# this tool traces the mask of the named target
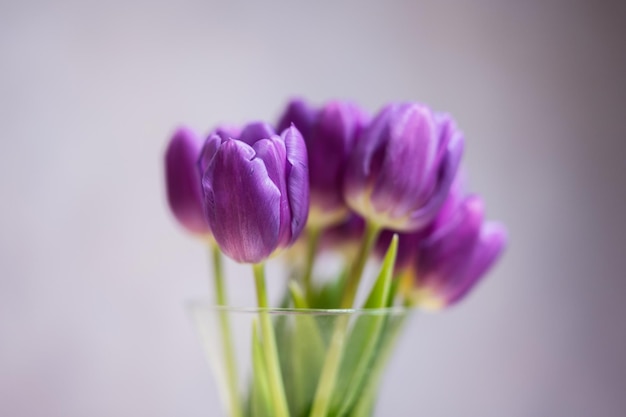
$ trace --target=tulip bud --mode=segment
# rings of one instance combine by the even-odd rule
[[[447,222],[438,226],[420,245],[415,264],[415,285],[414,298],[418,305],[426,309],[439,309],[457,302],[462,299],[485,274],[500,256],[506,244],[506,231],[501,225],[491,222],[483,222],[483,203],[477,196],[470,196],[463,201],[454,216],[451,216]]]
[[[279,137],[266,125],[255,123],[244,127],[239,138],[224,138],[217,134],[210,135],[205,144],[201,160],[208,162],[202,176],[202,187],[207,217],[216,241],[224,253],[238,262],[247,263],[260,263],[278,249],[287,247],[295,241],[305,225],[308,213],[309,193],[306,149],[301,135],[295,127],[288,128]]]
[[[401,231],[414,231],[424,227],[433,220],[446,199],[462,155],[464,138],[450,122],[440,121],[427,106],[413,103],[387,105],[363,132],[348,162],[344,186],[344,194],[349,207],[380,227]]]
[[[368,119],[367,114],[354,103],[343,101],[330,101],[317,112],[301,100],[292,100],[277,125],[282,126],[289,122],[293,122],[302,133],[307,147],[309,162],[309,175],[311,199],[311,211],[309,217],[309,226],[315,228],[325,228],[339,223],[348,217],[350,211],[346,205],[343,195],[343,181],[347,161],[354,147],[357,138]]]
[[[177,220],[191,233],[205,235],[210,233],[210,229],[204,213],[200,180],[196,167],[196,161],[200,153],[201,142],[194,132],[189,129],[182,127],[175,132],[170,141],[165,154],[165,166],[167,197],[170,208]]]

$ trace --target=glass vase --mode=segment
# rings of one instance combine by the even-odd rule
[[[223,417],[347,417],[388,416],[383,410],[376,410],[377,393],[388,361],[410,313],[410,309],[400,308],[363,310],[253,309],[218,307],[203,301],[193,301],[188,308],[217,382],[222,402]]]

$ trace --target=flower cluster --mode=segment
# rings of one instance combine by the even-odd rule
[[[347,316],[339,316],[327,335],[320,324],[302,317],[291,327],[270,318],[263,263],[276,254],[287,258],[292,269],[285,292],[286,305],[299,310],[321,309],[339,311],[390,311],[399,304],[431,311],[452,305],[462,299],[496,262],[506,243],[506,233],[502,225],[485,220],[483,200],[466,189],[460,167],[465,138],[449,115],[436,113],[420,103],[390,103],[372,117],[355,103],[333,100],[318,108],[300,99],[290,101],[276,123],[252,122],[238,128],[222,126],[214,129],[203,141],[189,128],[179,128],[172,137],[165,155],[167,197],[173,214],[185,228],[209,242],[214,256],[216,304],[228,305],[221,265],[222,253],[239,263],[252,263],[259,309],[258,322],[253,325],[253,371],[246,401],[241,395],[232,348],[230,325],[223,309],[219,320],[229,413],[233,417],[261,416],[292,417],[366,416],[371,414],[378,368],[384,366],[386,354],[403,324],[403,317],[387,320],[384,316],[360,317],[351,325]],[[313,274],[317,255],[325,251],[341,252],[346,260],[346,268],[337,278],[318,282]],[[380,261],[380,271],[364,302],[357,306],[356,298],[365,266],[370,257]],[[292,366],[307,373],[291,372]]]
[[[211,237],[224,254],[240,263],[259,264],[299,240],[307,247],[302,274],[307,293],[316,291],[311,277],[316,253],[345,245],[360,247],[347,262],[355,266],[351,274],[354,285],[358,284],[364,263],[372,252],[383,256],[393,235],[400,235],[394,273],[406,302],[428,309],[448,306],[462,299],[497,260],[506,243],[506,234],[502,225],[484,220],[484,206],[481,198],[466,191],[459,169],[465,143],[464,136],[450,116],[433,112],[427,105],[416,103],[390,103],[372,117],[354,102],[335,100],[317,108],[300,99],[290,101],[276,123],[253,122],[239,128],[217,127],[203,141],[188,128],[179,128],[172,137],[165,158],[167,196],[172,211],[181,224],[194,234]],[[347,294],[343,307],[352,307],[355,295]],[[307,297],[314,305],[315,297]]]

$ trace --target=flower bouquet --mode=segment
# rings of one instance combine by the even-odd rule
[[[228,417],[361,417],[373,415],[382,373],[411,310],[440,310],[461,300],[496,261],[505,246],[506,236],[503,226],[484,220],[483,200],[467,191],[459,168],[465,140],[450,115],[436,113],[421,103],[392,103],[382,108],[373,118],[353,102],[332,101],[318,108],[298,99],[290,101],[277,123],[252,122],[240,128],[218,126],[202,142],[192,130],[180,127],[172,136],[165,157],[167,195],[172,212],[184,227],[207,242],[213,253],[215,304],[192,302],[191,311],[216,374]],[[229,307],[222,267],[223,254],[238,263],[251,264],[256,290],[257,306],[245,310]],[[269,306],[264,264],[271,257],[282,257],[288,266],[283,299],[279,306]],[[314,273],[315,262],[326,253],[339,253],[345,268],[324,280]],[[370,281],[362,279],[367,261],[377,262],[378,273]]]

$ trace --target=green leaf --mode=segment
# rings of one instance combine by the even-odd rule
[[[393,278],[390,289],[386,305],[387,308],[390,308],[394,306],[394,302],[396,298],[397,293],[400,286],[400,278],[401,277],[397,276]]]
[[[348,416],[351,417],[368,417],[373,414],[374,408],[376,401],[376,391],[366,388],[363,393],[361,397],[360,397]]]
[[[309,307],[301,287],[296,281],[291,281],[289,284],[289,291],[294,305],[296,309],[308,309]]]
[[[303,314],[295,314],[291,316],[293,323],[290,343],[291,349],[291,361],[290,365],[291,371],[291,379],[289,380],[292,396],[290,397],[291,411],[293,416],[307,416],[316,391],[317,384],[325,356],[325,345],[315,315]],[[295,308],[307,309],[308,305],[301,287],[295,282],[291,282],[289,288]]]
[[[374,360],[371,366],[370,375],[367,382],[362,389],[359,397],[354,405],[351,409],[347,417],[367,417],[372,415],[376,400],[376,395],[378,391],[385,368],[390,358],[397,341],[407,319],[407,313],[387,318],[374,356]]]
[[[386,254],[380,271],[377,279],[363,307],[363,308],[368,309],[385,308],[388,303],[388,299],[392,284],[393,272],[397,253],[398,241],[398,235],[395,233]]]
[[[335,392],[331,406],[336,416],[342,416],[349,412],[354,403],[358,398],[368,378],[386,316],[382,314],[378,315],[364,313],[357,318],[349,337],[343,356]],[[365,309],[378,309],[387,307],[392,286],[393,271],[397,252],[398,236],[394,235],[386,254],[378,276],[363,307]]]

